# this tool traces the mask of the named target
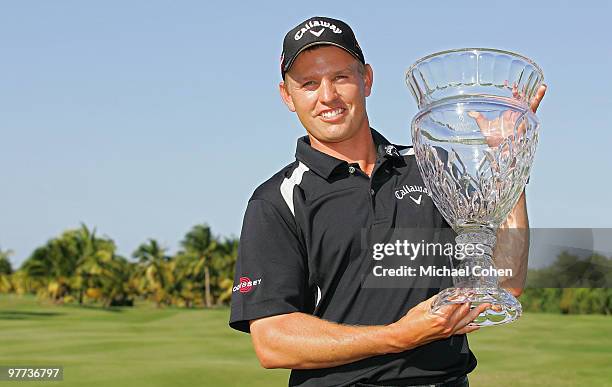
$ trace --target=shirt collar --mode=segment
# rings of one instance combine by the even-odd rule
[[[324,153],[312,147],[308,136],[303,136],[297,140],[296,155],[296,159],[304,163],[314,172],[327,180],[336,169],[342,166],[347,167],[347,162]],[[373,140],[377,150],[377,158],[381,158],[392,159],[396,158],[401,159],[397,148],[378,132],[370,127]]]

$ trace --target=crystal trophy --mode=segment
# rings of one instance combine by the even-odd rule
[[[491,303],[492,307],[481,314],[470,324],[484,326],[508,323],[520,317],[522,310],[520,302],[506,290],[500,287],[493,257],[497,231],[517,202],[528,179],[538,140],[539,121],[530,108],[530,103],[543,81],[543,73],[537,64],[522,55],[495,49],[467,48],[451,50],[433,54],[419,60],[406,72],[406,82],[417,102],[419,110],[412,122],[412,138],[419,170],[435,204],[445,219],[457,234],[455,241],[457,246],[472,245],[461,260],[455,260],[456,273],[463,273],[453,277],[453,287],[442,290],[432,307],[432,313],[444,305],[470,302],[473,307],[483,303]]]

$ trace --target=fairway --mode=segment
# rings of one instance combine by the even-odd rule
[[[227,323],[229,310],[225,308],[207,311],[170,308],[158,309],[146,303],[135,308],[102,309],[90,307],[41,305],[32,297],[20,298],[14,295],[0,295],[0,365],[64,365],[64,382],[45,383],[37,382],[0,382],[8,386],[69,386],[114,387],[167,386],[282,386],[287,384],[288,372],[283,370],[265,370],[260,367],[252,349],[249,336],[229,329]],[[570,316],[547,314],[527,314],[519,322],[503,327],[486,328],[470,335],[470,343],[479,361],[479,366],[471,375],[471,386],[612,386],[612,318],[603,316]]]

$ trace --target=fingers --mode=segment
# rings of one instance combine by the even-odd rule
[[[473,309],[469,311],[461,321],[457,324],[457,328],[461,329],[463,328],[473,321],[483,312],[487,309],[491,307],[491,304],[487,303],[484,303],[479,305]]]
[[[480,305],[470,310],[470,303],[460,305],[463,306],[457,311],[456,311],[451,320],[453,328],[451,335],[467,333],[472,332],[480,328],[478,326],[470,326],[468,325],[476,319],[478,315],[488,309],[491,305],[487,303]]]
[[[469,320],[469,316],[471,313],[471,303],[467,302],[469,303],[462,304],[462,308],[453,315],[452,321],[453,327],[453,332],[460,328],[462,328],[474,319]]]
[[[447,317],[448,326],[452,327],[450,332],[446,334],[449,335],[468,333],[477,330],[479,326],[470,326],[468,325],[476,319],[480,313],[484,312],[491,305],[487,303],[479,305],[471,310],[471,303],[466,303],[462,304],[456,304],[451,306],[459,306],[453,310],[451,315]]]
[[[428,310],[430,310],[432,306],[438,298],[440,294],[436,294],[434,295],[428,299],[419,304]],[[437,310],[445,311],[444,312],[452,310],[461,305],[462,304],[449,304],[441,307]]]
[[[436,301],[439,295],[440,294],[436,294],[434,295],[428,299],[424,301],[423,300],[423,304],[430,306]]]
[[[462,328],[455,332],[455,335],[458,335],[470,333],[478,330],[482,327],[479,326],[466,326]]]
[[[512,90],[512,92],[513,98],[517,99],[520,98],[520,94],[518,90],[518,86],[517,83],[513,83]]]
[[[423,301],[416,306],[415,305],[415,309],[421,309],[425,311],[431,311],[432,309],[432,305],[436,300],[438,297],[437,293],[436,295],[435,295],[424,301]]]
[[[491,304],[480,304],[464,316],[455,327],[457,329],[454,334],[460,334],[459,332],[467,328],[474,328],[467,325],[475,320],[477,316],[486,310],[491,307]]]
[[[450,320],[452,319],[455,314],[459,311],[464,304],[449,304],[441,307],[435,311],[434,310],[434,314],[445,319]]]
[[[539,88],[536,93],[536,94],[533,99],[530,106],[531,110],[535,113],[539,106],[546,92],[547,88],[548,87],[544,84],[539,87]]]
[[[467,115],[474,119],[475,119],[480,129],[488,129],[488,124],[489,122],[483,114],[479,112],[475,111],[469,111]]]
[[[447,317],[454,331],[455,328],[461,321],[469,312],[471,307],[469,302],[465,302],[467,303],[454,304],[455,308],[452,311]]]

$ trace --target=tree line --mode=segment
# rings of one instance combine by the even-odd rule
[[[556,258],[555,262],[547,267],[540,269],[529,269],[527,279],[527,286],[523,294],[520,298],[524,310],[528,311],[570,314],[603,314],[608,315],[612,314],[612,259],[599,254],[582,257],[562,251]]]
[[[181,250],[172,256],[154,239],[150,239],[138,246],[129,259],[118,254],[113,239],[95,234],[96,230],[81,224],[80,228],[66,231],[34,250],[18,269],[14,272],[8,259],[12,252],[0,249],[0,292],[13,292],[19,294],[34,294],[57,303],[96,303],[106,306],[130,306],[137,299],[152,300],[157,306],[172,305],[184,307],[210,307],[229,303],[233,282],[233,273],[237,256],[238,242],[236,238],[220,238],[213,235],[209,226],[205,224],[194,225],[180,242]]]
[[[153,238],[138,246],[129,259],[117,254],[115,244],[111,238],[98,236],[95,231],[82,224],[78,229],[68,230],[34,250],[17,271],[13,271],[9,259],[12,251],[0,249],[0,293],[36,294],[57,303],[100,304],[106,307],[132,305],[136,299],[150,300],[158,306],[171,305],[182,307],[210,307],[228,304],[231,298],[238,245],[237,238],[220,238],[213,235],[209,226],[205,224],[196,225],[189,230],[180,243],[181,249],[173,256]],[[582,313],[612,314],[612,259],[596,254],[583,258],[562,251],[553,264],[544,269],[529,269],[526,289],[520,299],[525,311],[531,311],[575,314]]]

